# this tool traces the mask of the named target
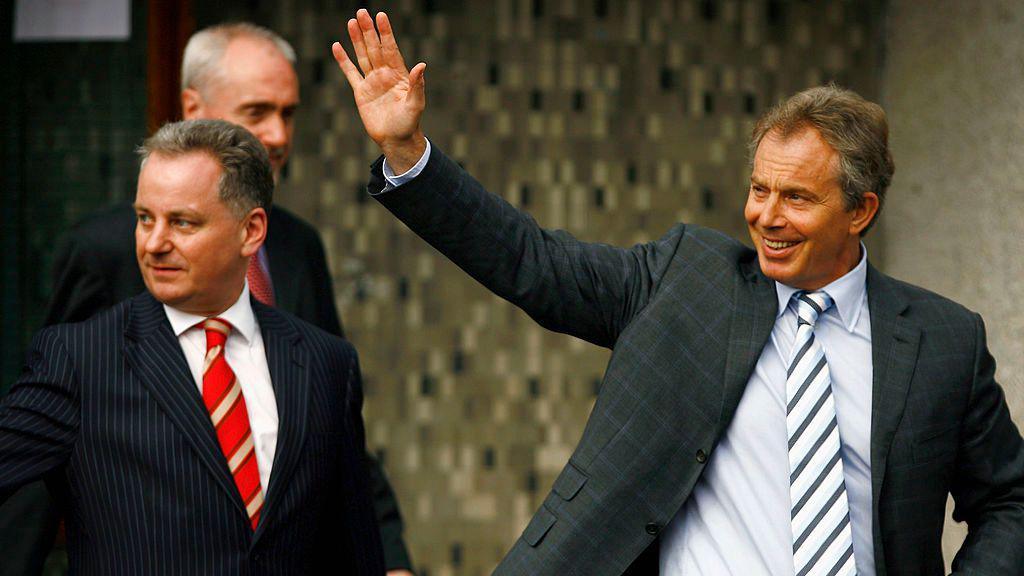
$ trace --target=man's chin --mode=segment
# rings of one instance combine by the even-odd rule
[[[175,308],[182,300],[180,294],[158,287],[155,289],[147,287],[148,290],[155,299],[161,303]]]
[[[792,280],[793,274],[788,270],[788,266],[778,262],[773,262],[763,257],[759,257],[759,262],[760,268],[764,276],[774,281],[782,284],[789,285]]]

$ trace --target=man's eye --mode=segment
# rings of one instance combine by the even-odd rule
[[[192,222],[186,220],[180,219],[176,219],[171,221],[172,225],[176,227],[183,228],[187,228],[192,226]]]
[[[139,214],[138,213],[137,218],[140,223],[146,224],[151,223],[152,219],[149,215],[145,214]]]

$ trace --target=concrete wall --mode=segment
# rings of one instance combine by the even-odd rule
[[[1024,4],[1018,0],[987,0],[979,2],[894,0],[890,5],[886,44],[888,56],[883,79],[883,102],[889,114],[893,150],[897,169],[889,203],[879,226],[884,246],[884,270],[897,277],[941,293],[982,314],[986,321],[990,349],[999,363],[998,376],[1018,425],[1024,420],[1024,257],[1024,112]],[[958,546],[966,528],[948,524],[945,543],[947,563]]]

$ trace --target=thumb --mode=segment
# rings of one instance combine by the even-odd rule
[[[425,107],[425,73],[426,63],[420,62],[413,67],[409,74],[410,91],[407,97],[408,103],[421,110]]]

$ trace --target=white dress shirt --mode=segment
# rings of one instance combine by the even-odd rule
[[[260,480],[264,493],[267,491],[276,449],[279,419],[262,336],[250,302],[250,292],[246,282],[237,301],[218,317],[228,322],[233,327],[225,343],[225,358],[241,387],[252,431]],[[177,337],[201,396],[203,387],[203,366],[206,353],[206,336],[201,324],[207,318],[190,314],[164,304],[164,309],[173,331]]]
[[[728,429],[714,451],[691,496],[662,534],[660,553],[661,576],[785,576],[794,574],[791,526],[786,387],[787,365],[797,333],[797,313],[791,297],[798,290],[777,283],[778,315],[769,340],[761,354]],[[822,345],[830,373],[842,446],[841,451],[850,512],[857,575],[871,576],[875,574],[872,534],[870,448],[872,389],[871,333],[866,287],[867,263],[866,249],[861,245],[861,262],[850,272],[822,289],[834,299],[834,305],[818,318],[814,331],[816,341]]]

